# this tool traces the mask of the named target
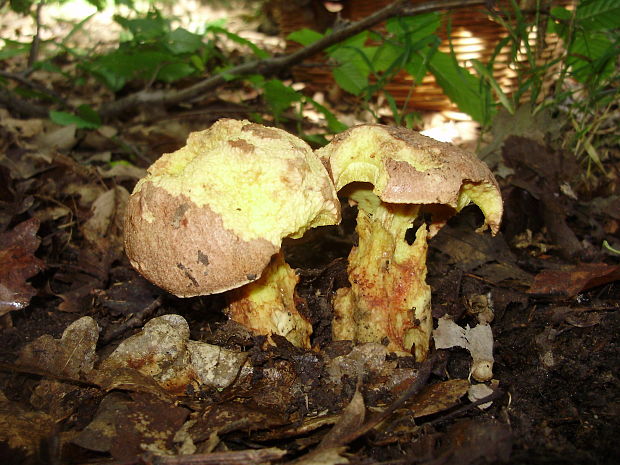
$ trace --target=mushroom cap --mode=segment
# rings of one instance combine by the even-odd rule
[[[436,204],[449,206],[459,211],[471,202],[477,204],[485,215],[485,222],[495,234],[499,229],[503,208],[499,187],[488,166],[472,154],[452,144],[440,142],[408,129],[374,124],[365,124],[353,127],[335,136],[331,143],[316,151],[332,177],[337,190],[353,182],[365,182],[373,184],[373,191],[383,202],[399,204]]]
[[[259,278],[272,257],[280,248],[283,237],[299,237],[311,227],[338,223],[340,216],[340,207],[334,187],[322,163],[304,141],[282,130],[240,120],[222,119],[206,130],[190,134],[186,146],[172,153],[164,154],[149,168],[146,176],[138,182],[128,202],[124,227],[125,248],[132,265],[151,282],[180,297],[213,294],[239,287]]]

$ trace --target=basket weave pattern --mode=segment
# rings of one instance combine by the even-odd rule
[[[443,15],[440,29],[436,32],[442,41],[439,50],[450,54],[450,44],[447,31],[450,27],[451,44],[460,65],[472,71],[471,59],[479,59],[483,64],[489,61],[497,45],[508,33],[503,26],[492,19],[485,8],[480,6],[452,10],[449,15]],[[405,72],[401,72],[388,83],[385,88],[395,99],[399,105],[407,104],[408,108],[414,110],[447,110],[456,108],[444,93],[431,74],[427,74],[421,83],[413,88],[413,78]],[[306,28],[323,31],[328,27],[330,18],[321,1],[311,0],[279,0],[275,10],[283,38],[295,30]],[[292,69],[295,79],[306,83],[311,90],[323,90],[333,84],[329,67],[325,55],[319,55]],[[509,94],[517,89],[517,74],[515,67],[526,64],[526,59],[510,64],[510,51],[506,48],[499,53],[494,63],[493,75],[504,91]],[[557,36],[547,34],[539,37],[534,30],[530,35],[530,47],[535,52],[538,64],[546,63],[563,52],[561,43]],[[390,3],[390,0],[348,0],[343,2],[343,8],[340,15],[343,20],[358,21]],[[559,5],[566,6],[572,4],[575,0],[548,0],[554,6]],[[509,9],[509,0],[499,0],[499,10]],[[288,42],[287,51],[299,48],[299,44]],[[411,4],[422,4],[425,0],[411,0]]]

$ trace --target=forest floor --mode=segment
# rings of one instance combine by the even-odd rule
[[[135,183],[155,159],[184,145],[189,132],[205,128],[221,117],[249,118],[263,110],[259,96],[249,88],[232,83],[190,105],[143,110],[114,120],[94,131],[54,125],[48,119],[19,117],[0,108],[0,463],[7,464],[340,464],[616,464],[620,458],[620,380],[618,335],[620,331],[620,257],[602,243],[620,248],[620,150],[612,147],[604,161],[606,172],[587,172],[581,160],[562,147],[561,116],[533,115],[525,108],[515,116],[498,118],[482,145],[501,187],[505,213],[501,230],[495,237],[475,230],[483,222],[478,207],[467,207],[429,242],[427,282],[432,286],[435,328],[448,317],[464,329],[491,321],[494,359],[492,379],[479,383],[470,376],[472,358],[464,348],[432,349],[426,362],[390,353],[382,345],[331,341],[332,298],[337,289],[347,285],[346,259],[355,242],[355,209],[344,203],[343,223],[284,245],[287,260],[301,278],[297,290],[300,306],[314,327],[311,350],[297,349],[281,337],[269,342],[226,320],[222,296],[179,299],[150,284],[133,269],[123,252],[122,229],[124,208]],[[324,131],[319,117],[313,115],[300,123],[293,116],[283,127],[294,133],[301,123],[306,133]],[[354,100],[331,101],[335,114],[354,115],[362,123]]]

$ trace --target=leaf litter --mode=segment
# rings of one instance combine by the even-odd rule
[[[547,148],[542,126],[521,111],[517,139],[511,134],[509,122],[495,124],[494,160],[503,165],[506,224],[498,237],[472,233],[481,216],[469,207],[430,242],[429,279],[434,291],[435,349],[427,365],[390,353],[380,344],[353,345],[329,340],[330,297],[343,283],[346,255],[355,238],[344,226],[313,242],[288,248],[301,275],[300,297],[318,328],[312,350],[302,351],[275,337],[273,346],[222,320],[222,302],[215,298],[178,300],[149,285],[130,268],[122,252],[122,213],[127,194],[157,154],[177,148],[192,129],[210,124],[209,105],[222,102],[207,99],[195,105],[204,115],[189,121],[138,117],[90,132],[55,126],[42,119],[19,120],[0,109],[2,139],[0,157],[0,280],[3,306],[2,360],[0,380],[0,457],[23,463],[42,453],[42,443],[58,444],[46,451],[56,463],[89,463],[103,459],[111,463],[284,463],[315,464],[531,462],[537,456],[548,460],[571,458],[572,463],[602,463],[619,450],[614,432],[620,414],[617,397],[618,260],[597,247],[604,239],[618,245],[617,190],[585,190],[564,152]],[[474,353],[477,362],[493,363],[493,375],[476,384],[470,380]]]

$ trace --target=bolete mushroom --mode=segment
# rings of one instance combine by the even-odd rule
[[[498,185],[488,167],[473,155],[453,145],[439,142],[407,129],[368,124],[354,127],[338,135],[317,153],[327,167],[337,189],[358,206],[357,227],[359,242],[350,253],[348,271],[351,287],[338,289],[334,301],[335,314],[332,329],[334,339],[361,342],[387,342],[389,349],[398,352],[414,353],[417,360],[426,358],[432,329],[431,292],[426,280],[427,239],[436,233],[451,216],[473,201],[485,214],[485,222],[494,234],[499,230],[503,206]],[[423,222],[430,215],[430,225]]]
[[[138,182],[128,202],[124,235],[126,252],[133,266],[150,281],[178,297],[187,297],[227,292],[229,317],[258,334],[280,334],[298,346],[308,347],[311,325],[295,308],[294,293],[297,277],[284,260],[280,249],[283,237],[299,238],[309,228],[337,223],[340,218],[340,207],[333,184],[320,160],[304,141],[282,130],[239,120],[221,119],[206,130],[190,134],[186,146],[172,153],[165,154],[150,167],[146,176]]]

